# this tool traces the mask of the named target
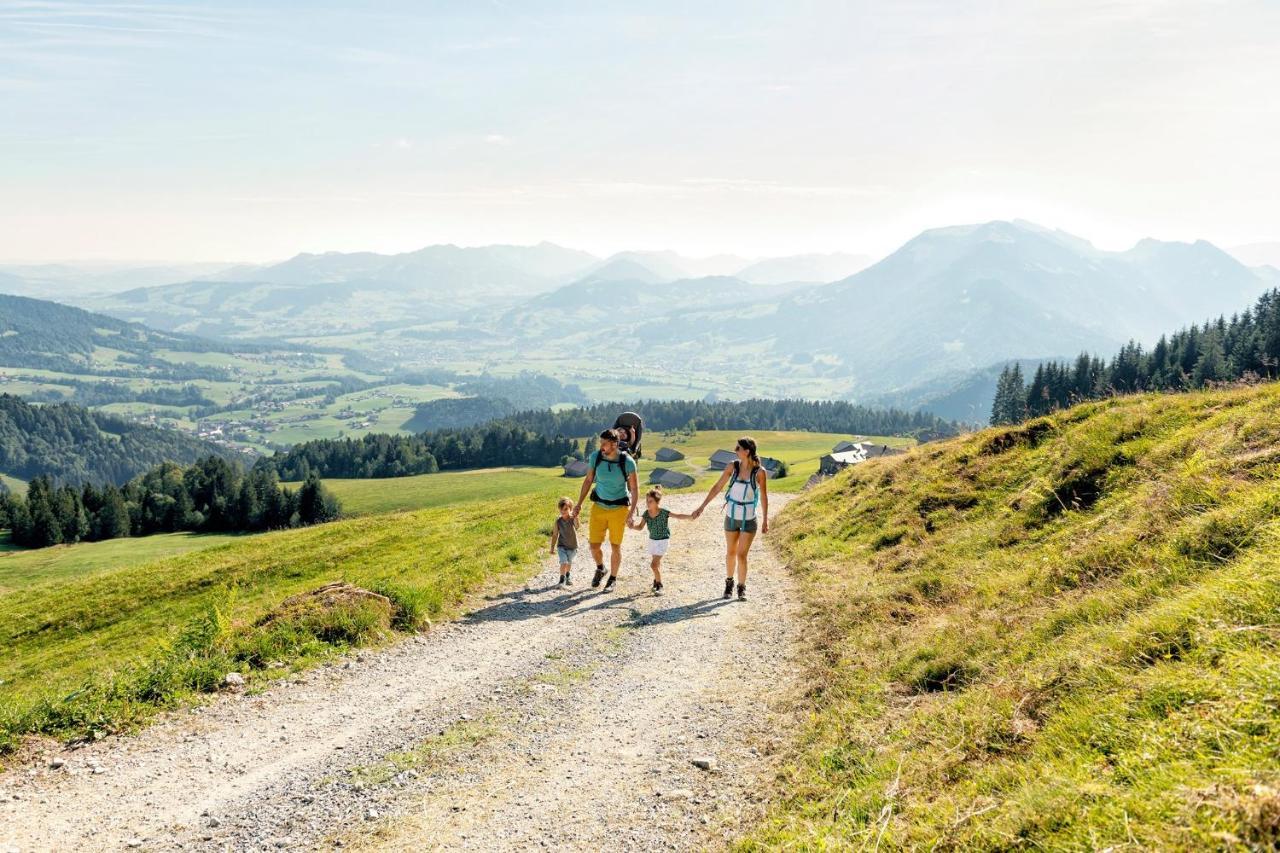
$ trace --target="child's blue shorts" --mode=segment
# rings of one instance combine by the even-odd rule
[[[568,549],[561,547],[557,547],[557,551],[560,564],[563,565],[572,563],[577,549]]]

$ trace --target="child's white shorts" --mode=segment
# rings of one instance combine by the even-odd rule
[[[670,539],[654,539],[650,538],[648,541],[648,553],[652,556],[662,556],[666,554],[670,543]]]

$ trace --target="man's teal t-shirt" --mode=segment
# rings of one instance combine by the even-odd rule
[[[602,453],[598,450],[591,455],[589,463],[595,472],[594,488],[596,496],[605,501],[618,501],[628,496],[627,481],[629,475],[636,472],[637,466],[633,458],[628,454],[626,458],[626,469],[624,473],[620,458],[612,462],[607,458],[600,458]]]

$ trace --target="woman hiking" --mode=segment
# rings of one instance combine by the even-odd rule
[[[723,598],[730,599],[734,592],[736,571],[736,588],[738,600],[745,601],[749,550],[757,532],[763,534],[768,532],[768,507],[767,476],[760,463],[755,439],[744,436],[738,440],[735,449],[737,459],[727,465],[716,483],[711,488],[694,515],[698,516],[722,489],[725,505],[726,575]]]
[[[592,503],[588,540],[591,553],[597,565],[591,586],[597,588],[605,574],[603,554],[603,543],[607,532],[611,547],[610,574],[605,586],[605,592],[613,590],[622,561],[621,547],[626,526],[631,522],[635,514],[638,494],[637,465],[629,454],[618,449],[619,436],[615,430],[607,429],[600,434],[599,448],[587,459],[589,468],[572,515],[575,524],[589,492]]]

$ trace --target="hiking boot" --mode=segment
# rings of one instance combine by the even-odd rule
[[[661,595],[663,590],[663,586],[662,582],[658,581],[654,581],[652,589],[655,595]]]
[[[571,577],[571,573],[565,573],[563,580],[565,586],[568,587],[572,585]]]
[[[725,583],[723,597],[726,601],[731,598],[734,590],[734,579],[730,577],[725,579]]]
[[[558,581],[556,586],[567,585],[567,575],[561,574]]]
[[[598,588],[605,574],[606,573],[602,566],[595,571],[591,584],[592,588]]]
[[[737,599],[740,601],[747,601],[746,592],[746,584],[737,584]]]
[[[611,591],[614,587],[617,579],[617,577],[611,575],[605,583],[604,591],[607,592]]]

